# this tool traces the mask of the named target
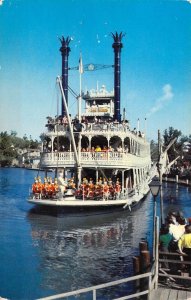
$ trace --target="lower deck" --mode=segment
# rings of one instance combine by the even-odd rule
[[[28,200],[29,203],[38,205],[42,206],[67,207],[116,207],[122,206],[124,209],[129,208],[131,211],[131,207],[136,204],[148,194],[149,190],[149,188],[148,187],[143,190],[130,195],[122,195],[118,198],[112,199],[103,198],[95,199],[87,200],[89,199],[78,199],[74,196],[67,197],[66,195],[63,199],[63,197],[57,197],[49,199],[43,199],[32,194],[30,196]]]

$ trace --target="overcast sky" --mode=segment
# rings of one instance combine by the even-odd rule
[[[185,135],[191,134],[191,7],[190,1],[166,0],[68,0],[5,0],[0,2],[0,131],[7,131],[16,130],[19,136],[26,134],[36,138],[45,130],[46,116],[55,116],[57,112],[57,100],[60,96],[56,86],[56,76],[61,74],[61,56],[59,51],[60,45],[59,36],[71,36],[72,40],[70,44],[69,66],[74,67],[78,65],[79,57],[81,51],[84,64],[91,63],[112,65],[114,61],[111,32],[124,32],[122,55],[121,94],[121,110],[124,106],[132,128],[136,127],[137,119],[140,118],[140,128],[144,130],[144,119],[147,118],[147,134],[150,139],[157,139],[157,129],[163,131],[170,126],[180,130]],[[103,83],[110,92],[113,88],[113,68],[83,73],[82,83],[83,89],[96,88],[98,82],[100,88]],[[69,72],[69,84],[75,92],[79,94],[79,72],[74,70]],[[69,109],[73,116],[76,112],[76,105],[74,96],[69,95]]]

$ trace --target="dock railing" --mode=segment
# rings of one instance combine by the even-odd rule
[[[147,279],[144,287],[142,287],[140,291],[126,292],[129,294],[125,295],[121,296],[122,297],[113,298],[111,299],[120,300],[131,299],[145,295],[148,295],[148,300],[151,292],[153,289],[157,289],[158,285],[158,259],[159,255],[158,248],[158,244],[156,241],[155,256],[155,260],[153,263],[149,272],[126,278],[106,283],[89,287],[80,289],[73,291],[68,292],[50,296],[48,297],[38,299],[41,300],[47,300],[64,299],[68,297],[73,296],[79,297],[83,294],[91,293],[92,295],[92,299],[95,300],[97,299],[97,295],[99,290],[109,288],[123,284],[127,283],[134,282],[144,279]],[[156,217],[155,220],[155,238],[157,242],[159,239],[159,217]]]
[[[179,184],[187,186],[191,186],[191,180],[187,179],[183,179],[177,175],[174,177],[163,177],[163,182],[166,182]]]
[[[190,287],[191,285],[191,277],[189,277],[189,269],[191,265],[190,261],[183,260],[184,257],[187,257],[187,255],[176,252],[164,252],[160,251],[159,254],[159,272],[158,274],[160,279],[160,283],[167,285],[171,287],[174,286],[178,288],[186,289],[186,288],[185,284],[189,282]],[[161,279],[165,279],[164,283]]]

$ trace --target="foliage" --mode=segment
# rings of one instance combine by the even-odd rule
[[[167,129],[165,129],[163,136],[164,142],[164,146],[165,148],[169,145],[172,140],[176,138],[175,142],[174,143],[170,149],[168,150],[168,154],[170,161],[174,160],[177,156],[181,156],[182,152],[183,141],[182,140],[183,137],[181,131],[173,128],[174,127],[170,127]]]
[[[153,140],[151,140],[150,145],[151,157],[152,161],[156,161],[154,162],[158,161],[158,143],[157,143]]]
[[[191,147],[188,153],[184,153],[184,143],[187,142],[191,143],[191,135],[188,136],[182,135],[181,131],[172,127],[168,127],[170,128],[164,130],[163,135],[163,141],[162,143],[164,148],[163,150],[167,149],[166,148],[175,137],[176,139],[176,140],[173,145],[172,145],[168,151],[168,156],[170,161],[174,160],[177,156],[180,156],[179,161],[180,164],[184,164],[184,162],[187,158],[191,163]],[[155,141],[151,140],[150,146],[151,150],[151,157],[153,161],[157,161],[158,157],[158,145]]]
[[[171,141],[172,140],[175,138],[177,138],[177,142],[178,140],[181,136],[182,135],[181,131],[178,130],[173,128],[174,127],[169,127],[169,128],[164,130],[163,136],[164,142],[164,146],[167,146]]]
[[[28,149],[35,149],[39,146],[39,142],[37,140],[33,140],[31,136],[30,136],[29,140],[25,134],[23,138],[17,137],[16,131],[12,131],[9,135],[6,130],[5,132],[0,132],[0,166],[4,167],[5,166],[9,166],[11,165],[14,158],[18,158],[19,152],[19,150]]]
[[[7,166],[11,165],[11,163],[14,157],[15,157],[15,153],[14,146],[12,144],[10,137],[6,131],[0,133],[0,160],[1,166]]]

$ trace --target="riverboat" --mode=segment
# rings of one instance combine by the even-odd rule
[[[68,110],[68,92],[70,89],[68,85],[68,58],[70,50],[69,44],[71,39],[62,37],[60,50],[62,55],[62,77],[56,78],[61,92],[62,100],[61,115],[54,118],[48,117],[46,126],[47,130],[43,136],[40,168],[45,170],[45,178],[43,184],[41,178],[36,178],[27,202],[42,206],[80,208],[86,208],[121,207],[130,209],[146,196],[149,191],[149,183],[154,175],[154,170],[151,163],[150,145],[146,138],[146,133],[140,132],[139,128],[131,130],[124,109],[122,118],[120,111],[120,83],[121,53],[123,33],[113,33],[114,65],[114,90],[109,93],[103,85],[101,89],[91,90],[84,93],[80,91],[78,98],[78,114],[73,119]],[[55,179],[47,177],[47,169],[55,169]],[[80,85],[81,87],[81,76],[83,72],[83,67],[81,57],[79,63]],[[81,112],[81,102],[85,101],[85,111]],[[95,66],[91,64],[87,67],[93,70]]]

